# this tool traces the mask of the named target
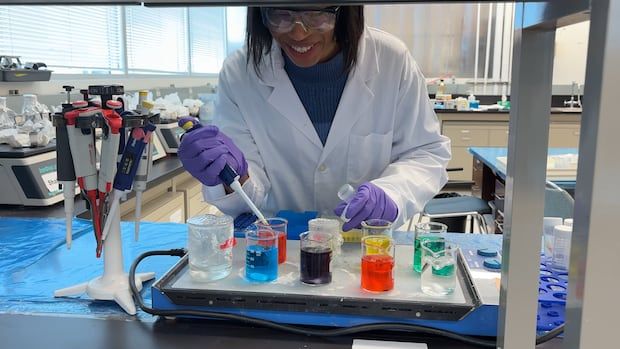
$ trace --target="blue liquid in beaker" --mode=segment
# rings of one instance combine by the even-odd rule
[[[277,279],[278,273],[278,251],[276,246],[270,246],[252,245],[247,247],[246,252],[246,278],[251,281],[267,282]]]

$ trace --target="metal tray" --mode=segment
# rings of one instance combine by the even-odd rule
[[[396,245],[395,288],[389,292],[375,293],[365,291],[360,288],[360,257],[361,249],[359,244],[345,244],[340,258],[332,269],[332,283],[321,286],[309,286],[299,282],[299,241],[288,240],[287,245],[287,261],[279,266],[279,279],[269,283],[255,283],[244,279],[245,247],[244,239],[240,239],[234,250],[233,271],[227,278],[209,283],[196,282],[189,276],[187,255],[182,259],[152,286],[171,300],[174,304],[185,306],[197,306],[213,310],[240,309],[352,315],[363,316],[456,321],[462,318],[481,304],[463,257],[459,253],[457,273],[457,287],[452,295],[440,297],[432,297],[422,293],[420,289],[420,278],[412,269],[413,245]]]
[[[7,82],[17,82],[40,81],[50,81],[52,71],[48,70],[38,70],[20,69],[15,70],[1,70],[1,80]]]

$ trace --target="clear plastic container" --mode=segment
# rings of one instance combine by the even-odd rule
[[[14,128],[15,126],[15,114],[11,109],[7,108],[6,101],[6,97],[0,97],[0,129],[5,129]]]
[[[22,121],[19,126],[20,126],[28,122],[36,123],[41,121],[42,117],[37,105],[38,103],[36,95],[30,94],[23,94],[23,106],[21,115],[22,117]]]
[[[556,225],[553,230],[554,237],[553,252],[553,257],[551,267],[555,270],[561,272],[567,272],[569,268],[570,256],[571,241],[572,233],[572,227],[567,226],[563,225]]]
[[[333,260],[337,260],[341,254],[342,246],[344,240],[341,234],[341,223],[337,219],[321,218],[316,218],[308,221],[308,230],[311,232],[323,232],[331,234],[333,238],[331,241],[332,245],[331,248],[333,253],[332,258]]]
[[[350,201],[352,200],[356,192],[355,188],[349,184],[344,184],[344,185],[340,187],[337,193],[339,199],[347,203],[347,205],[343,211],[340,218],[345,222],[347,222],[351,220],[347,218],[346,217],[347,209],[348,209]]]
[[[562,217],[543,217],[543,248],[545,260],[547,263],[551,262],[553,257],[554,235],[554,227],[558,225],[562,225],[563,221]]]
[[[233,218],[226,215],[218,216],[208,214],[190,218],[187,223],[188,225],[188,245],[189,273],[193,280],[201,282],[207,282],[221,279],[227,277],[232,270],[233,248],[235,244]]]

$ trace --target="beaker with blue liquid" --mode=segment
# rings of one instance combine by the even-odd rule
[[[261,230],[256,229],[256,226],[252,226],[246,230],[246,257],[245,276],[249,281],[260,282],[268,282],[277,279],[278,275],[278,235],[275,231]]]

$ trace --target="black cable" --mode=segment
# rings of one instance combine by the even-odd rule
[[[184,316],[205,317],[236,321],[257,326],[266,327],[298,334],[313,336],[329,337],[346,335],[377,330],[400,330],[434,335],[456,340],[466,343],[485,347],[496,348],[496,341],[486,340],[442,330],[418,325],[398,323],[380,323],[359,325],[348,327],[329,329],[314,329],[282,324],[262,319],[247,316],[209,311],[193,310],[156,310],[145,305],[142,297],[135,284],[135,274],[138,264],[144,259],[150,256],[162,255],[183,257],[186,252],[184,249],[174,249],[170,250],[149,251],[140,255],[132,264],[129,271],[129,284],[131,292],[138,307],[147,313],[160,316]],[[563,331],[563,325],[537,338],[536,344],[541,344],[553,338]]]

